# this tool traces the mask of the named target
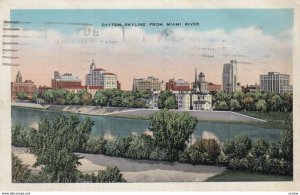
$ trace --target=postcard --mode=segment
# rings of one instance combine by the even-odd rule
[[[4,12],[1,19],[2,54],[1,59],[1,149],[2,161],[1,190],[100,190],[248,190],[283,190],[291,192],[299,188],[298,135],[298,87],[296,83],[299,71],[296,62],[299,57],[299,28],[297,24],[300,5],[295,2],[273,2],[265,1],[264,5],[254,3],[237,5],[229,1],[218,4],[207,1],[200,2],[188,1],[177,2],[169,5],[155,1],[146,3],[131,1],[127,4],[91,1],[66,4],[70,1],[38,3],[32,1],[2,1],[0,5]]]

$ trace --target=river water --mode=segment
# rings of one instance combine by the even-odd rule
[[[198,122],[198,123],[192,136],[193,141],[194,140],[201,137],[212,137],[218,139],[222,142],[226,139],[232,139],[235,135],[243,133],[249,135],[253,139],[262,138],[268,141],[279,141],[280,137],[280,129],[271,129],[263,128],[255,126],[240,124],[215,123],[203,122]],[[104,116],[92,116],[88,115],[76,114],[82,120],[87,117],[90,117],[96,123],[93,127],[92,134],[102,136],[108,137],[119,136],[129,136],[135,134],[140,134],[148,131],[149,120],[120,118]],[[65,115],[71,115],[71,113],[52,111],[36,109],[24,108],[16,107],[12,107],[12,125],[19,125],[27,127],[33,127],[37,128],[39,122],[43,119],[47,119],[52,120],[60,114]]]

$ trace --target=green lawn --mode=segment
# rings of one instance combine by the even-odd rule
[[[287,116],[292,112],[274,112],[262,113],[258,111],[239,111],[241,112],[236,112],[238,113],[253,117],[265,120],[268,122],[266,123],[260,123],[259,126],[269,128],[281,128],[282,124]]]
[[[294,177],[290,176],[275,175],[269,174],[259,173],[246,171],[236,170],[227,170],[222,173],[218,175],[211,177],[205,181],[210,182],[231,182],[248,181],[252,182],[251,181],[255,182],[260,181],[292,181]]]

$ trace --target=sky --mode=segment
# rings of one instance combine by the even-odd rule
[[[132,79],[154,76],[165,82],[172,78],[185,80],[189,82],[193,82],[195,67],[206,75],[206,81],[222,85],[222,74],[223,64],[233,60],[238,60],[238,80],[242,85],[259,83],[259,75],[272,71],[292,75],[293,15],[293,9],[175,9],[169,10],[163,9],[151,10],[83,10],[11,10],[11,21],[19,21],[19,23],[10,23],[12,28],[21,28],[16,32],[5,32],[10,33],[17,33],[19,37],[9,39],[20,44],[11,46],[19,51],[9,54],[19,57],[12,62],[20,65],[13,67],[11,79],[15,79],[16,73],[20,70],[24,79],[31,79],[38,85],[50,85],[53,71],[68,72],[80,77],[85,86],[85,76],[89,70],[89,66],[93,60],[98,67],[118,75],[118,79],[121,83],[122,89],[128,90],[132,88]],[[126,26],[126,24],[145,23],[145,26]],[[167,23],[180,23],[180,26],[167,26]],[[162,23],[162,26],[151,26],[150,23]],[[112,23],[117,23],[123,26],[108,26]],[[185,23],[193,23],[195,26],[186,26]]]

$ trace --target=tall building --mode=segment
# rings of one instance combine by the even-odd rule
[[[90,66],[90,73],[86,75],[86,85],[89,86],[100,86],[104,88],[105,89],[117,89],[118,87],[117,75],[113,73],[105,72],[107,71],[101,68],[97,68],[94,62],[94,60]]]
[[[54,71],[54,77],[51,81],[51,87],[54,89],[61,89],[76,88],[81,87],[81,81],[78,77],[73,75],[70,73],[65,73],[61,75],[60,74],[58,71]]]
[[[195,80],[192,84],[193,88],[193,92],[196,93],[208,93],[207,86],[207,82],[205,81],[205,77],[204,73],[200,72],[197,78],[197,69],[195,69]]]
[[[223,91],[228,92],[236,92],[237,90],[237,61],[235,60],[231,60],[230,63],[224,64],[223,69],[222,80],[223,78]]]
[[[175,91],[190,91],[190,83],[187,82],[182,79],[175,80],[174,78],[172,79],[170,79],[166,84],[166,90]]]
[[[151,76],[147,78],[133,79],[133,90],[138,91],[160,91],[161,89],[161,87],[162,81],[159,81],[159,79],[152,76]]]
[[[18,71],[15,82],[11,82],[11,98],[12,100],[16,100],[17,98],[17,93],[22,92],[23,92],[27,95],[28,99],[32,99],[34,93],[36,89],[36,87],[32,81],[30,80],[25,80],[25,82],[22,82],[22,76],[20,72],[21,71]]]
[[[268,72],[268,74],[266,75],[260,75],[260,89],[261,91],[265,91],[279,93],[292,93],[292,87],[293,86],[289,85],[289,75],[285,74],[281,74],[278,72]]]

